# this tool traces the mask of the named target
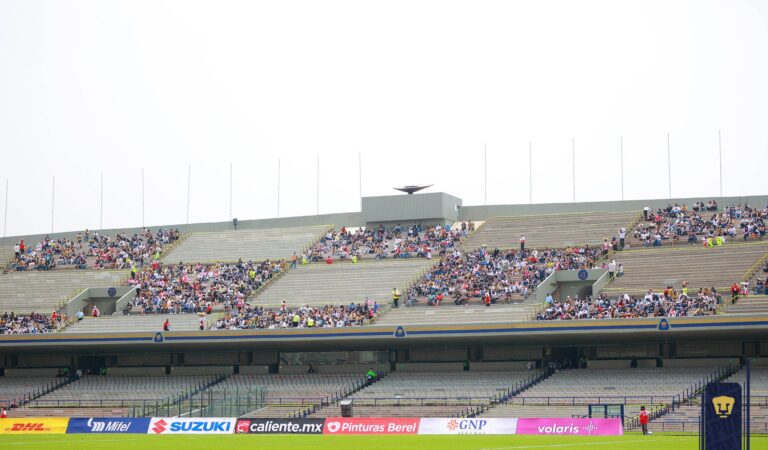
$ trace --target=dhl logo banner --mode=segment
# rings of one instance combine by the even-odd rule
[[[69,418],[31,417],[33,418],[18,418],[0,419],[0,434],[64,434],[67,430]]]

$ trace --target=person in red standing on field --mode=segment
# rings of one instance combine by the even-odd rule
[[[642,430],[643,435],[648,435],[649,431],[648,433],[649,414],[645,407],[646,406],[641,406],[640,409],[639,420]]]
[[[170,331],[170,322],[168,318],[167,317],[165,321],[163,324],[163,331]]]

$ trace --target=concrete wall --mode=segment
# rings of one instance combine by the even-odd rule
[[[364,375],[371,367],[378,373],[385,373],[389,371],[389,364],[383,363],[371,363],[369,364],[321,364],[313,365],[313,368],[316,373],[334,373],[355,374]],[[306,374],[310,365],[280,365],[279,369],[279,373],[284,374]],[[241,371],[242,374],[242,366]]]
[[[495,362],[470,362],[470,371],[480,372],[497,371],[522,370],[526,370],[527,366],[527,361],[499,361]]]
[[[692,358],[690,359],[663,359],[663,368],[679,368],[702,367],[712,367],[713,373],[716,367],[732,365],[739,365],[739,358]]]
[[[362,198],[362,216],[364,221],[370,225],[382,223],[396,223],[401,222],[405,225],[415,222],[420,222],[424,225],[435,222],[448,223],[454,223],[458,218],[462,203],[462,199],[443,193],[427,193],[423,194],[367,197]]]
[[[69,317],[73,317],[77,311],[82,310],[89,314],[91,310],[85,311],[85,308],[91,305],[97,305],[102,315],[110,315],[117,311],[117,303],[123,305],[135,296],[137,290],[133,287],[121,287],[115,286],[116,295],[110,296],[108,292],[110,288],[87,288],[67,303],[64,307],[65,312]]]
[[[209,375],[234,374],[234,366],[182,366],[180,367],[171,367],[171,376],[186,376]]]
[[[107,369],[107,376],[163,376],[166,374],[165,367],[112,367]]]
[[[594,286],[603,287],[598,284],[605,284],[605,275],[607,271],[603,269],[589,269],[586,280],[579,280],[578,276],[579,270],[558,271],[549,276],[540,284],[535,293],[537,302],[544,303],[546,299],[547,293],[552,293],[555,299],[563,299],[569,296],[573,297],[583,288],[589,286],[593,286],[593,293],[600,291]],[[554,295],[555,291],[559,291],[559,297]]]
[[[396,368],[397,371],[406,372],[459,372],[464,370],[463,362],[442,362],[438,363],[397,363]]]

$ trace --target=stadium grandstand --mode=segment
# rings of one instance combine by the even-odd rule
[[[407,195],[364,199],[361,213],[241,222],[166,226],[143,229],[85,231],[45,236],[19,236],[0,240],[0,401],[12,416],[322,418],[351,414],[356,417],[589,417],[601,408],[621,406],[625,429],[638,429],[639,406],[647,406],[657,430],[697,431],[703,386],[712,381],[745,382],[748,361],[752,372],[753,429],[768,431],[768,299],[765,288],[768,265],[768,241],[764,236],[768,197],[631,201],[606,203],[446,207],[455,197],[439,194],[413,194],[436,207],[414,212]]]

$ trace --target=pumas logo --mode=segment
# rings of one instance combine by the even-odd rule
[[[713,406],[717,415],[722,419],[726,419],[731,415],[735,401],[734,397],[726,396],[720,396],[712,399]]]
[[[46,428],[43,423],[31,422],[26,422],[22,423],[14,423],[6,430],[13,432],[25,431],[34,432],[41,432],[50,430],[50,428]]]
[[[331,422],[327,423],[327,428],[330,433],[334,433],[338,432],[341,426],[339,422]]]
[[[167,422],[161,419],[154,423],[154,426],[152,427],[152,431],[157,434],[161,434],[167,430]]]

